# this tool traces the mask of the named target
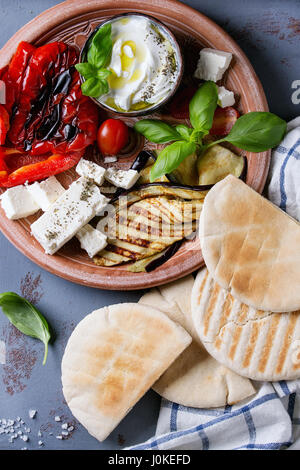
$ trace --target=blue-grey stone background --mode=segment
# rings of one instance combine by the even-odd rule
[[[15,249],[0,232],[0,292],[14,291],[33,301],[46,316],[55,331],[55,343],[50,346],[47,364],[42,366],[43,348],[42,344],[17,332],[9,323],[5,316],[0,313],[0,341],[6,342],[6,364],[0,364],[0,418],[13,419],[20,417],[26,423],[19,428],[30,427],[28,443],[16,438],[11,444],[8,434],[0,434],[0,449],[20,449],[24,447],[31,449],[119,449],[145,440],[154,434],[159,410],[160,398],[151,390],[134,408],[105,442],[101,444],[91,436],[72,416],[63,399],[60,378],[60,364],[65,344],[75,325],[88,313],[105,305],[138,300],[142,292],[116,292],[99,290],[77,285],[59,278],[38,267]],[[292,102],[293,82],[300,79],[300,0],[263,0],[190,0],[183,2],[204,13],[225,29],[237,42],[251,61],[263,85],[271,110],[287,120],[299,115],[300,105]],[[0,0],[0,48],[22,26],[41,12],[60,2],[55,0]],[[62,422],[69,422],[75,429],[67,439],[59,440],[54,436],[60,435]],[[29,408],[38,410],[35,419],[30,419],[28,415]],[[54,416],[60,416],[62,421],[57,423]],[[43,443],[41,448],[38,443],[40,439]],[[43,436],[37,435],[40,430]]]

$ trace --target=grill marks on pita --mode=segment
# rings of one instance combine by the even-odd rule
[[[274,313],[255,309],[240,302],[224,289],[220,288],[208,273],[206,268],[198,273],[193,289],[192,298],[193,321],[198,334],[207,350],[217,360],[241,375],[258,380],[288,380],[300,377],[300,311],[290,313],[280,312]]]
[[[234,297],[256,309],[275,312],[296,311],[300,309],[300,291],[299,287],[300,269],[300,224],[241,181],[233,176],[229,176],[215,185],[206,196],[200,218],[200,227],[199,232],[202,252],[208,270],[218,284],[230,292]]]

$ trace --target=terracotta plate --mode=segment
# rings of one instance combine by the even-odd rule
[[[218,26],[208,18],[180,2],[172,0],[136,0],[69,0],[44,12],[18,31],[0,51],[0,67],[7,64],[20,41],[25,40],[38,45],[57,40],[63,40],[80,48],[88,35],[100,21],[120,13],[134,11],[152,15],[166,24],[174,33],[182,48],[185,61],[185,80],[189,80],[195,68],[199,50],[204,46],[232,52],[235,58],[224,81],[229,89],[234,91],[239,101],[240,111],[244,113],[255,110],[268,110],[266,99],[261,85],[250,63],[236,43]],[[41,247],[30,234],[30,223],[35,220],[34,216],[18,221],[9,221],[1,210],[0,227],[5,236],[26,256],[47,270],[66,279],[82,284],[105,289],[133,290],[163,284],[184,276],[200,267],[204,264],[198,240],[185,242],[177,253],[166,263],[150,273],[129,273],[124,266],[108,268],[95,266],[80,248],[77,241],[71,241],[55,256],[45,255]],[[270,162],[270,152],[256,153],[247,153],[248,166],[247,183],[259,192],[263,190]],[[125,168],[143,145],[142,139],[124,160],[120,160],[119,167]],[[60,181],[66,186],[71,182],[75,175],[74,170],[59,176]],[[166,118],[167,108],[161,112]],[[126,120],[132,125],[133,118]]]

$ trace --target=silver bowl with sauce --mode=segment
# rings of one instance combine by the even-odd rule
[[[82,48],[80,56],[80,62],[86,62],[87,53],[93,38],[97,31],[107,23],[111,23],[134,16],[145,18],[149,20],[157,33],[157,35],[167,41],[167,44],[170,44],[172,53],[172,64],[175,64],[174,71],[174,79],[169,89],[163,98],[154,103],[147,103],[145,98],[145,106],[140,109],[130,109],[127,111],[104,102],[99,98],[90,97],[96,104],[106,111],[119,115],[131,117],[145,115],[151,113],[166,104],[176,91],[181,81],[183,73],[183,59],[179,45],[173,33],[162,23],[153,17],[139,13],[127,13],[113,17],[98,25],[90,35]],[[84,82],[84,79],[81,75],[81,81]]]

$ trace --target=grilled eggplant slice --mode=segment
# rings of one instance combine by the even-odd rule
[[[198,182],[200,185],[207,184],[214,184],[231,174],[239,178],[242,176],[246,167],[246,158],[236,155],[230,150],[220,145],[216,144],[207,150],[198,160],[197,166],[198,172]]]
[[[197,163],[198,157],[196,153],[190,155],[186,158],[183,161],[172,173],[167,175],[169,180],[174,183],[178,183],[191,186],[195,186],[198,185],[198,178]]]
[[[131,261],[137,261],[160,253],[170,246],[195,232],[206,192],[180,187],[174,187],[168,184],[150,184],[129,192],[125,197],[121,197],[116,200],[114,206],[115,212],[100,220],[97,227],[108,236],[108,246],[94,257],[95,264],[102,266],[112,266]]]
[[[175,254],[178,250],[182,243],[182,240],[176,242],[161,252],[152,256],[138,261],[134,263],[129,265],[127,269],[131,272],[150,272],[154,270],[163,264]]]

